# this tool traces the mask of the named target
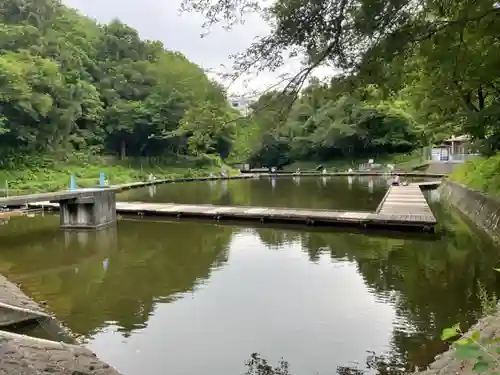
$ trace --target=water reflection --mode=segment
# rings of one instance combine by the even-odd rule
[[[65,248],[77,246],[81,248],[90,247],[97,249],[105,249],[108,251],[116,248],[118,240],[117,237],[117,230],[116,226],[111,226],[98,231],[71,231],[67,230],[62,232],[64,239]]]
[[[21,284],[24,290],[36,299],[46,301],[49,309],[73,332],[125,375],[173,373],[191,375],[206,373],[229,375],[240,374],[250,353],[258,351],[273,364],[282,358],[290,361],[290,373],[298,375],[309,373],[330,374],[334,368],[339,375],[370,373],[397,375],[427,365],[445,346],[439,338],[441,328],[460,321],[464,329],[477,318],[480,305],[476,296],[478,279],[490,291],[499,291],[496,274],[490,270],[498,262],[498,248],[460,218],[433,204],[433,210],[443,224],[440,236],[401,235],[333,230],[274,229],[266,227],[246,228],[194,222],[120,221],[116,227],[102,232],[60,232],[58,217],[13,218],[7,226],[1,227],[0,273]],[[235,192],[229,185],[228,193],[233,200]],[[309,188],[323,183],[317,179]]]
[[[199,182],[192,182],[184,184],[168,184],[157,187],[156,194],[152,197],[145,189],[130,190],[122,193],[117,197],[121,200],[161,202],[172,202],[188,204],[250,205],[255,206],[286,207],[351,210],[361,210],[374,211],[387,190],[387,180],[383,178],[364,177],[358,179],[351,177],[335,177],[325,176],[319,177],[295,176],[291,178],[272,177],[253,180],[231,180]]]
[[[217,228],[210,226],[187,227],[182,225],[174,226],[166,238],[158,239],[165,228],[163,223],[151,223],[144,225],[133,222],[119,222],[120,237],[115,227],[95,232],[61,232],[56,225],[47,230],[42,237],[29,236],[12,243],[0,253],[0,272],[8,274],[14,280],[23,284],[25,290],[36,298],[47,302],[49,309],[79,337],[90,337],[111,322],[115,322],[121,332],[130,332],[138,328],[144,328],[156,302],[174,300],[177,294],[194,289],[198,282],[209,275],[211,269],[224,263],[228,255],[224,248],[232,232],[231,228]],[[15,264],[4,260],[12,257],[16,259]],[[192,258],[197,262],[188,262]]]
[[[151,198],[155,196],[157,187],[157,185],[151,185],[147,187],[149,195]]]
[[[429,190],[426,195],[428,200],[435,203],[440,201],[440,191],[437,189],[432,189],[434,190]]]

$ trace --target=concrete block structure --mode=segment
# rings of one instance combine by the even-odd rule
[[[79,189],[80,195],[72,198],[59,200],[61,229],[88,229],[92,230],[104,228],[114,224],[116,221],[116,194],[114,190],[110,189]]]

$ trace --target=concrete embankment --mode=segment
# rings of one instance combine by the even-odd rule
[[[500,198],[489,196],[481,192],[449,180],[445,180],[441,185],[440,190],[441,197],[456,208],[462,213],[471,219],[479,227],[488,233],[496,242],[500,242]]]
[[[437,356],[436,357],[434,362],[430,364],[426,370],[417,373],[414,375],[461,375],[478,374],[472,371],[472,369],[474,363],[471,361],[456,359],[453,348],[450,348],[449,350]],[[495,314],[483,317],[475,325],[471,327],[466,336],[470,336],[475,331],[479,330],[482,344],[486,345],[491,339],[500,337],[500,311]],[[495,353],[495,349],[493,347],[490,352]]]
[[[439,187],[440,194],[443,201],[458,209],[463,214],[469,218],[490,235],[495,241],[499,241],[500,237],[500,230],[499,226],[500,214],[500,200],[452,181],[444,180]],[[425,370],[417,373],[414,375],[462,375],[475,374],[472,370],[474,362],[457,359],[454,354],[454,350],[451,346],[448,351],[436,356],[435,361]],[[500,337],[500,310],[496,314],[485,316],[469,329],[465,336],[471,336],[472,332],[477,331],[481,332],[481,340],[485,345],[490,339]],[[458,322],[449,322],[450,326]],[[494,349],[490,352],[495,353]]]
[[[0,374],[33,375],[37,374],[74,375],[120,375],[116,370],[104,362],[99,360],[93,352],[80,346],[30,337],[1,330],[21,324],[33,322],[43,325],[50,325],[52,318],[39,305],[29,298],[15,285],[0,274]]]

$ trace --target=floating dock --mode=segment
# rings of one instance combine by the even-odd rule
[[[418,185],[390,187],[387,193],[376,212],[346,211],[270,207],[229,206],[207,205],[195,205],[168,203],[116,202],[116,213],[123,215],[131,215],[164,217],[189,218],[219,220],[239,220],[280,223],[301,224],[319,226],[339,226],[384,227],[389,229],[408,228],[427,231],[433,231],[436,221]],[[32,207],[57,208],[58,203],[41,202],[29,205]]]
[[[377,209],[376,213],[384,217],[389,216],[395,220],[408,221],[412,222],[414,221],[436,223],[436,220],[421,190],[420,184],[411,184],[407,186],[391,186]]]

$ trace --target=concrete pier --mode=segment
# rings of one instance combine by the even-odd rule
[[[345,211],[266,207],[232,206],[174,204],[164,203],[123,202],[116,202],[116,212],[123,215],[156,216],[175,217],[179,218],[186,217],[201,219],[225,220],[241,220],[273,223],[304,224],[310,226],[350,226],[373,227],[389,229],[402,229],[433,230],[436,220],[431,211],[423,213],[411,211],[407,213],[389,211],[377,212]],[[48,202],[31,203],[30,207],[58,208],[57,204]]]
[[[67,199],[58,200],[60,207],[60,221],[62,229],[89,229],[93,230],[103,228],[116,223],[116,195],[114,190],[110,189],[88,189],[86,190],[80,189],[81,195]]]

